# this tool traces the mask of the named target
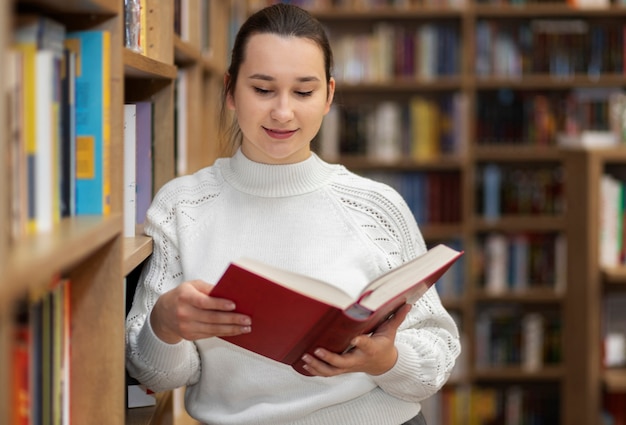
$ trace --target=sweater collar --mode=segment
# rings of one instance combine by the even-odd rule
[[[324,162],[314,153],[307,159],[301,162],[292,164],[276,165],[255,162],[247,158],[240,149],[232,157],[222,162],[221,170],[225,180],[239,191],[257,196],[268,197],[279,197],[300,195],[314,191],[325,185],[336,170],[336,166]]]

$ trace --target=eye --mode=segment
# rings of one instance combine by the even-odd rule
[[[299,96],[304,97],[310,97],[313,93],[312,89],[311,91],[298,91],[294,92]]]
[[[264,89],[259,87],[254,87],[254,91],[259,94],[263,95],[267,95],[267,94],[271,93],[271,90]]]

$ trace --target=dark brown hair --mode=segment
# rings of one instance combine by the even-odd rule
[[[245,50],[250,37],[256,34],[273,34],[286,37],[298,37],[310,39],[320,47],[324,56],[325,75],[327,83],[329,83],[333,66],[333,55],[327,35],[321,23],[305,10],[297,6],[289,4],[278,3],[262,9],[252,15],[243,23],[236,36],[231,54],[231,61],[227,72],[229,76],[223,89],[222,96],[222,105],[220,115],[220,128],[222,132],[222,139],[226,139],[228,145],[233,149],[241,143],[241,132],[235,119],[228,125],[228,112],[226,106],[226,97],[234,94],[240,67],[245,58]]]

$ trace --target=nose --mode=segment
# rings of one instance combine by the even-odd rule
[[[294,113],[291,104],[290,99],[288,94],[277,96],[274,104],[271,111],[270,116],[272,119],[282,123],[288,122],[293,119]]]

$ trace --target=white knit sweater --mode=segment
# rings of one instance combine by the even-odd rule
[[[355,294],[371,279],[425,251],[425,244],[411,213],[397,192],[387,186],[355,175],[341,166],[325,163],[315,155],[301,163],[286,165],[268,165],[251,162],[239,151],[233,158],[217,160],[216,164],[192,175],[174,179],[159,191],[148,213],[146,233],[153,237],[154,252],[144,268],[132,309],[127,317],[127,365],[130,373],[153,390],[160,391],[186,385],[186,407],[191,415],[206,424],[270,425],[295,424],[352,424],[399,425],[420,411],[420,401],[434,394],[446,381],[460,351],[457,328],[433,288],[416,304],[398,332],[396,342],[399,355],[396,365],[384,375],[374,376],[358,373],[329,378],[302,376],[290,367],[239,348],[218,338],[182,342],[172,345],[160,341],[153,332],[147,319],[158,296],[185,281],[199,279],[215,284],[231,260],[246,256],[340,285]]]

